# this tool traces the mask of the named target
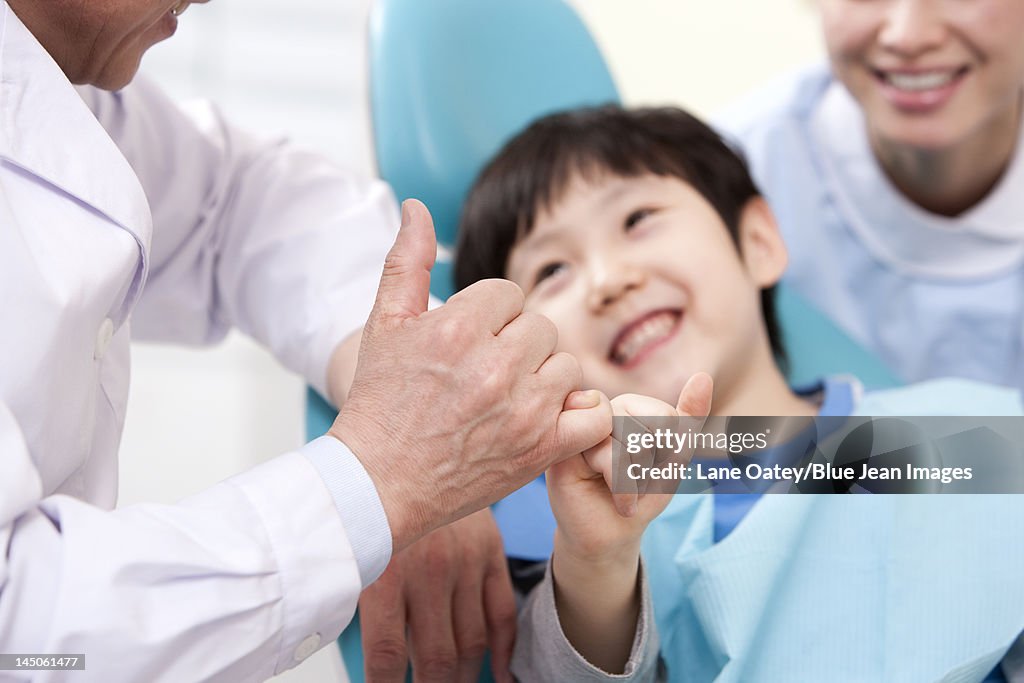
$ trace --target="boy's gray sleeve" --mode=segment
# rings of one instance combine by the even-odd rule
[[[549,561],[544,578],[530,594],[518,617],[518,631],[511,669],[517,680],[525,683],[567,681],[582,683],[611,681],[634,683],[662,683],[667,680],[667,673],[659,654],[659,644],[648,583],[642,561],[640,569],[641,608],[629,660],[622,674],[610,674],[594,666],[578,653],[568,641],[560,625],[555,604],[553,580]]]
[[[1024,632],[1016,640],[1004,657],[1001,663],[1002,670],[1006,680],[1010,683],[1024,683]]]

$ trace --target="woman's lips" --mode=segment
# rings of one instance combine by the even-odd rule
[[[952,97],[969,72],[969,66],[960,68],[910,69],[871,69],[884,99],[898,109],[908,113],[923,114],[938,110]]]
[[[622,367],[631,368],[638,364],[655,349],[672,337],[679,328],[683,313],[680,309],[662,309],[645,314],[622,329],[613,341],[609,355],[611,362]]]

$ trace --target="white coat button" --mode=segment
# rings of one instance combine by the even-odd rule
[[[98,329],[96,340],[94,355],[95,360],[101,360],[103,357],[110,343],[114,333],[114,326],[113,321],[109,318],[105,318]]]
[[[303,640],[298,646],[295,651],[294,656],[295,661],[300,662],[307,658],[319,649],[321,641],[321,637],[319,633],[314,633]]]

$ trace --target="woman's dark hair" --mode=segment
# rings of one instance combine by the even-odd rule
[[[505,276],[508,258],[514,245],[532,230],[537,215],[561,198],[570,180],[578,174],[591,179],[605,172],[626,178],[649,174],[677,177],[694,187],[716,210],[739,249],[739,220],[748,201],[760,195],[743,159],[714,130],[686,112],[676,108],[644,108],[627,110],[613,104],[552,114],[539,119],[509,141],[487,165],[472,186],[462,212],[455,263],[456,288],[461,289],[481,279]],[[785,368],[785,354],[774,306],[774,286],[761,291],[762,312],[771,347],[779,364]]]

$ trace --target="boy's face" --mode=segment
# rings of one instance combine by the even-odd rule
[[[744,372],[759,346],[768,347],[760,306],[760,289],[775,283],[785,265],[785,253],[769,212],[761,200],[753,200],[744,212],[741,229],[742,259],[717,211],[690,185],[674,177],[647,175],[631,178],[603,174],[591,182],[577,175],[550,210],[539,213],[532,232],[511,250],[506,274],[526,291],[526,309],[549,316],[559,330],[559,350],[570,352],[580,361],[586,387],[599,389],[612,396],[624,393],[643,393],[674,404],[685,381],[696,371],[707,371],[714,377],[717,391],[727,389],[730,380]]]
[[[1024,80],[1024,3],[1019,0],[819,0],[824,33],[834,72],[862,106],[869,127],[882,141],[927,149],[942,149],[968,139],[971,135],[986,131],[997,131],[1014,136]]]

